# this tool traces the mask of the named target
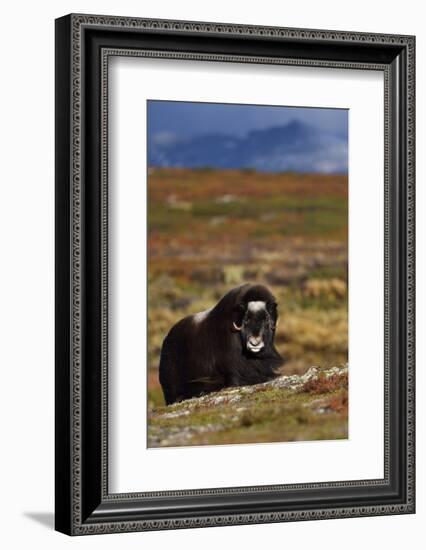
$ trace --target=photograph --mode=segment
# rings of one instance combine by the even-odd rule
[[[147,417],[147,448],[348,439],[349,431],[348,406],[349,379],[348,354],[348,139],[349,109],[336,108],[151,100],[147,100],[147,278],[148,282]]]

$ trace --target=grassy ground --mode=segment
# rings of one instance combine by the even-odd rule
[[[348,394],[348,383],[347,368],[331,369],[320,372],[313,368],[304,375],[285,376],[272,382],[250,387],[226,389],[220,392],[167,407],[159,407],[151,411],[149,419],[148,442],[149,447],[224,444],[343,439],[347,438]]]
[[[286,360],[282,374],[304,373],[313,365],[323,368],[347,364],[347,177],[341,176],[282,174],[263,174],[250,171],[230,171],[170,169],[151,169],[148,178],[148,293],[149,305],[148,334],[148,410],[153,411],[165,405],[158,379],[158,363],[162,341],[173,324],[184,316],[212,307],[230,288],[246,282],[257,282],[267,285],[278,298],[280,317],[275,344]],[[269,411],[271,430],[293,398]],[[205,432],[205,442],[220,439],[224,434]],[[315,433],[326,425],[320,423],[307,438],[315,439]],[[346,422],[343,417],[339,420],[344,434]],[[259,442],[265,436],[258,432]],[[256,429],[247,426],[247,433]]]

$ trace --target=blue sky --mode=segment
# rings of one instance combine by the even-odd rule
[[[334,133],[342,137],[346,137],[348,128],[348,111],[341,109],[246,105],[164,101],[148,101],[149,124],[149,132],[151,136],[163,136],[167,140],[167,133],[180,138],[188,138],[198,135],[216,133],[225,134],[242,137],[252,130],[264,129],[274,126],[284,125],[292,120],[299,120],[321,129]]]

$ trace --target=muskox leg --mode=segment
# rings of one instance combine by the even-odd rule
[[[182,400],[183,393],[181,385],[182,384],[178,369],[178,351],[173,338],[169,335],[164,340],[161,352],[159,370],[159,378],[162,388],[166,404],[168,405]]]

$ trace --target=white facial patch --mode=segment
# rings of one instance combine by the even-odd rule
[[[261,310],[266,309],[266,303],[263,301],[250,301],[247,306],[249,311],[254,312],[260,311]]]
[[[203,311],[197,313],[193,315],[193,320],[195,324],[199,324],[200,323],[207,317],[211,310],[211,307],[210,309]]]
[[[257,346],[254,346],[249,343],[248,342],[247,347],[251,352],[256,353],[257,353],[263,349],[264,345],[263,341],[262,343]]]

